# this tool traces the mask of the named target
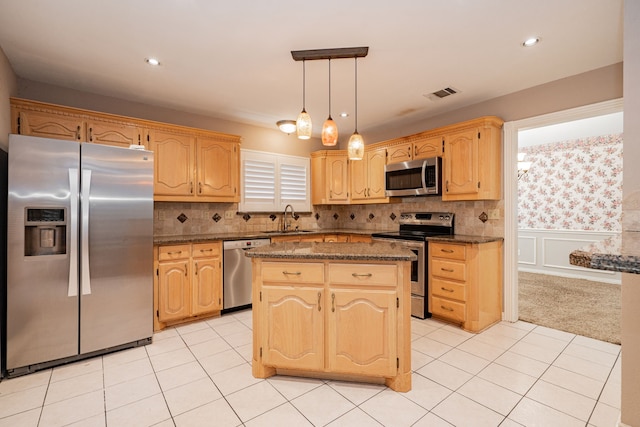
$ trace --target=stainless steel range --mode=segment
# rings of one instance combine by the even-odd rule
[[[376,233],[372,235],[374,241],[385,241],[394,240],[414,252],[417,256],[417,260],[412,262],[411,269],[411,315],[423,319],[431,316],[428,304],[427,271],[428,237],[454,234],[454,214],[446,212],[421,212],[419,213],[401,213],[399,221],[400,226],[398,232],[384,233]]]

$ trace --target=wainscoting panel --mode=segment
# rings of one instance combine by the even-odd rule
[[[569,263],[569,254],[574,250],[583,248],[593,243],[604,240],[615,235],[615,233],[580,231],[547,230],[531,229],[518,229],[518,270],[522,271],[576,278],[599,281],[609,283],[620,284],[621,278],[620,273],[590,269],[574,266]]]

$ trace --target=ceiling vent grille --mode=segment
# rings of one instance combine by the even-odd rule
[[[454,88],[450,87],[449,87],[424,95],[428,98],[433,101],[441,99],[460,92],[460,91]]]

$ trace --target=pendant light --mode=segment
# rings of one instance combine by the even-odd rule
[[[335,146],[337,142],[338,138],[338,129],[336,124],[333,120],[331,116],[331,59],[328,60],[329,66],[329,86],[328,84],[329,92],[329,114],[327,120],[324,122],[321,135],[322,139],[322,144],[325,146]]]
[[[305,67],[305,62],[303,59],[303,108],[297,119],[296,124],[297,135],[299,139],[310,139],[312,131],[312,124],[310,115],[306,112],[305,107],[306,72]]]
[[[364,152],[364,141],[362,137],[357,130],[357,118],[358,114],[357,109],[357,57],[355,57],[355,130],[349,140],[347,149],[348,155],[349,160],[362,160]]]

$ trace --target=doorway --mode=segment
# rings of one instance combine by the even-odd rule
[[[505,196],[504,200],[505,222],[505,258],[504,263],[505,267],[504,276],[504,320],[514,322],[518,320],[518,213],[517,203],[518,181],[517,157],[520,132],[541,127],[615,113],[622,112],[623,108],[622,100],[620,99],[531,118],[505,123],[504,128],[504,146],[503,150],[504,160],[504,186]]]

